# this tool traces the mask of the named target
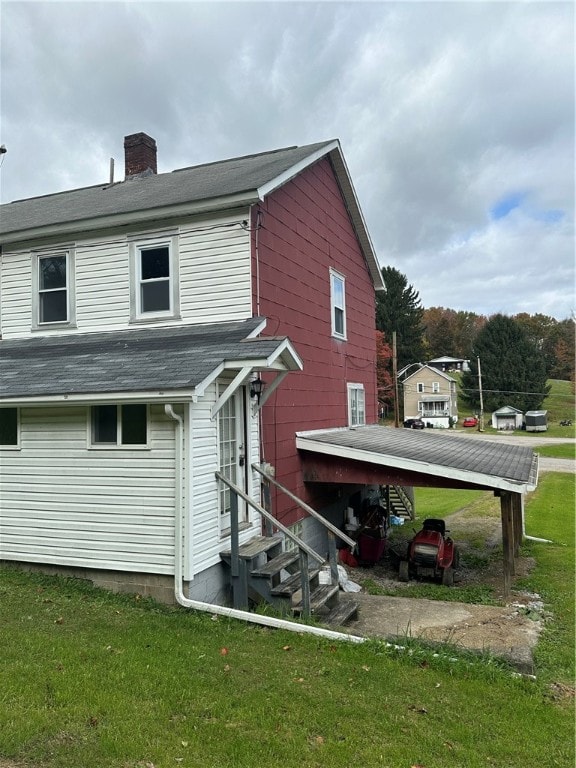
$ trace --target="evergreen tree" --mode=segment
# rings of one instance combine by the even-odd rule
[[[423,361],[425,357],[424,344],[423,340],[424,328],[423,322],[424,310],[421,304],[418,292],[408,283],[406,277],[393,267],[383,267],[382,275],[386,290],[377,292],[376,317],[376,328],[385,334],[386,339],[392,344],[393,332],[396,332],[397,362],[398,370],[410,363]]]
[[[478,409],[480,404],[477,358],[480,358],[484,411],[493,411],[507,405],[517,408],[522,411],[539,409],[549,389],[543,356],[537,346],[518,322],[511,318],[503,315],[494,315],[487,322],[476,338],[473,347],[470,362],[470,371],[464,372],[461,382],[464,397],[472,408]]]

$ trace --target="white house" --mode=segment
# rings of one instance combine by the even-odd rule
[[[491,423],[493,428],[500,430],[512,430],[521,428],[524,420],[524,415],[522,411],[511,406],[505,406],[492,413]]]

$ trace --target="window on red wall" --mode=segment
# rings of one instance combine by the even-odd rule
[[[346,339],[346,318],[345,295],[345,277],[332,269],[330,270],[331,292],[331,313],[332,335],[338,338]]]
[[[364,385],[350,383],[347,385],[348,395],[348,418],[349,426],[360,426],[365,425],[366,421],[365,402],[365,396]]]

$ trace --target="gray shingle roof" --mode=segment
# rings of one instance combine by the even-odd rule
[[[402,462],[418,463],[422,465],[422,470],[429,474],[448,475],[452,471],[470,473],[470,483],[481,476],[500,478],[527,485],[535,480],[537,461],[532,448],[515,445],[504,445],[487,441],[455,436],[438,431],[414,431],[373,425],[354,429],[328,430],[304,433],[300,435],[302,442],[312,441],[357,451],[357,459],[370,461],[369,454],[390,458],[394,466],[400,466]],[[412,469],[418,471],[417,467],[411,464]]]
[[[277,338],[246,338],[262,322],[259,317],[241,322],[206,325],[153,328],[117,332],[5,340],[0,342],[0,399],[69,395],[142,392],[164,390],[190,390],[199,384],[225,361],[263,359],[274,353],[283,342]]]
[[[292,147],[181,169],[173,172],[134,178],[110,185],[105,183],[89,187],[5,204],[0,207],[0,236],[14,232],[46,226],[100,218],[106,216],[144,211],[198,201],[207,200],[254,191],[282,174],[317,151],[333,143],[329,141],[298,147]]]

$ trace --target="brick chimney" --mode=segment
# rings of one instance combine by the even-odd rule
[[[124,137],[125,164],[125,177],[128,178],[144,174],[157,174],[157,149],[155,140],[143,132]]]

